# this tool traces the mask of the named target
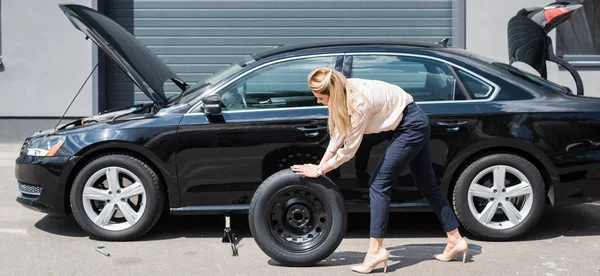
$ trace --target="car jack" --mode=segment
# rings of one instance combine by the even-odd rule
[[[230,243],[233,252],[232,256],[238,256],[237,241],[238,241],[234,233],[232,233],[230,226],[230,216],[225,216],[225,224],[224,233],[222,238],[222,242],[225,243]]]

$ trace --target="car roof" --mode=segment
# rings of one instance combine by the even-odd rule
[[[327,48],[354,47],[375,47],[379,46],[394,47],[420,49],[445,48],[445,46],[440,44],[424,43],[406,42],[395,40],[344,40],[342,41],[333,41],[315,42],[296,44],[283,45],[264,51],[253,54],[252,57],[257,60],[284,53],[288,53],[305,50],[314,50]]]

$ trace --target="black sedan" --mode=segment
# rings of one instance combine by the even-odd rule
[[[325,190],[302,184],[282,192],[271,185],[278,181],[298,182],[309,181],[293,175],[288,169],[292,164],[318,163],[328,143],[327,122],[328,108],[318,105],[307,85],[307,74],[317,67],[332,67],[351,78],[379,79],[398,85],[411,94],[430,118],[432,157],[437,178],[463,226],[478,237],[490,239],[517,239],[536,225],[546,205],[555,207],[598,200],[600,196],[600,99],[584,96],[578,73],[570,68],[577,81],[577,92],[545,79],[545,60],[562,61],[554,56],[545,33],[570,16],[571,11],[547,21],[544,28],[526,16],[541,10],[523,10],[508,24],[511,61],[528,64],[540,74],[535,74],[446,45],[446,40],[434,45],[406,44],[395,42],[336,42],[285,46],[255,54],[192,86],[185,83],[155,55],[115,22],[94,10],[76,5],[60,5],[70,22],[100,47],[104,54],[124,70],[152,102],[73,121],[27,138],[16,161],[16,177],[20,192],[17,201],[30,208],[53,215],[72,215],[90,235],[109,240],[131,240],[139,237],[152,228],[161,215],[252,213],[251,224],[260,220],[265,229],[284,246],[309,245],[311,240],[334,233],[343,236],[346,212],[369,212],[368,179],[389,138],[386,134],[366,136],[355,158],[320,180]],[[408,170],[398,177],[392,192],[391,211],[427,211],[429,204],[415,188]],[[163,88],[165,81],[181,87],[181,95],[166,98]],[[522,27],[513,33],[510,25]]]

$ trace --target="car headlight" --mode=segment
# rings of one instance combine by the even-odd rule
[[[32,156],[54,156],[61,147],[65,141],[65,136],[49,136],[45,137],[31,140],[27,148],[27,155]]]

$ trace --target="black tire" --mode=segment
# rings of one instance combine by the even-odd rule
[[[80,226],[93,237],[101,240],[122,241],[137,239],[149,231],[156,223],[159,219],[164,209],[165,199],[163,188],[157,175],[146,163],[132,156],[120,154],[110,154],[98,157],[88,162],[78,174],[74,181],[70,195],[71,209],[72,207],[74,217]],[[92,175],[102,169],[109,167],[117,167],[125,169],[129,171],[139,178],[145,191],[145,206],[133,206],[136,208],[144,207],[145,209],[138,221],[127,229],[119,230],[112,230],[104,229],[93,222],[86,213],[84,208],[82,196],[85,185]]]
[[[291,266],[308,266],[318,263],[332,254],[338,247],[346,233],[347,221],[347,214],[344,201],[338,188],[332,181],[325,177],[316,178],[306,178],[299,176],[289,169],[287,169],[276,173],[264,181],[259,187],[252,198],[249,211],[249,227],[254,238],[261,250],[274,260],[284,265]],[[282,238],[288,235],[295,237],[302,236],[302,243],[298,243]]]
[[[501,153],[503,154],[494,154],[483,157],[473,162],[463,171],[458,179],[453,192],[453,204],[455,212],[459,220],[465,229],[471,233],[482,239],[489,240],[514,240],[523,236],[533,229],[539,221],[543,213],[545,202],[545,187],[543,179],[538,170],[531,162],[517,155]],[[481,224],[470,210],[468,199],[468,191],[471,184],[478,174],[487,168],[500,165],[509,166],[521,172],[527,179],[531,187],[532,195],[529,196],[533,200],[528,215],[517,224],[505,229],[497,229]],[[499,196],[494,195],[494,199],[499,198],[497,203],[502,204],[501,200],[505,198],[499,193],[503,191],[497,191]],[[479,202],[486,205],[494,201],[479,199],[475,199]],[[505,208],[500,207],[502,214],[496,215],[501,217],[497,220],[502,220],[502,216],[506,216]],[[510,199],[513,200],[524,200],[523,196]],[[526,201],[515,201],[517,205],[522,204]],[[509,183],[515,176],[508,176]]]

